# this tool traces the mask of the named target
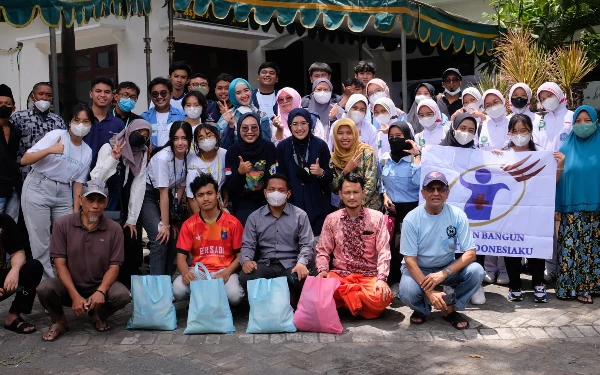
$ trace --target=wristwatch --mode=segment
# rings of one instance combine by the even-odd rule
[[[444,270],[447,274],[447,278],[448,277],[452,275],[452,272],[450,268],[449,267],[445,267],[447,268],[444,268]]]

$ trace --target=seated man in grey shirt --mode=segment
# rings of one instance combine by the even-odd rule
[[[291,294],[292,306],[299,298],[303,283],[309,272],[309,264],[314,260],[314,250],[312,246],[314,238],[308,217],[305,211],[287,202],[292,193],[289,186],[289,181],[286,175],[276,173],[271,176],[265,189],[265,194],[268,204],[256,210],[249,216],[244,230],[240,261],[243,271],[238,278],[247,295],[247,281],[261,278],[273,278],[284,276],[288,278]]]

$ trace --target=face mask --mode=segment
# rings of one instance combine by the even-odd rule
[[[287,198],[287,194],[280,192],[276,191],[274,192],[270,192],[266,194],[268,204],[274,207],[279,207],[283,206],[286,202]]]
[[[209,89],[208,87],[198,86],[193,88],[192,91],[196,91],[200,93],[204,96],[206,97],[209,91]]]
[[[559,101],[557,97],[553,96],[553,97],[548,98],[542,102],[542,105],[546,111],[553,111],[557,109],[559,105]]]
[[[217,142],[216,139],[212,138],[207,138],[209,139],[205,139],[199,143],[199,146],[201,150],[206,152],[213,151],[215,148]]]
[[[369,96],[369,103],[373,104],[377,99],[381,98],[386,97],[386,96],[385,92],[379,91],[381,92],[377,92]]]
[[[140,147],[144,145],[146,141],[146,140],[143,135],[136,131],[135,131],[130,134],[129,139],[129,143],[131,147]]]
[[[573,127],[573,131],[576,135],[577,136],[581,138],[587,138],[591,136],[597,129],[597,124],[595,123],[584,123],[580,124],[577,124]]]
[[[511,98],[511,103],[515,110],[516,109],[524,109],[528,102],[528,100],[527,98],[517,97],[513,97],[515,98]]]
[[[47,111],[50,107],[51,104],[50,101],[42,100],[38,100],[40,101],[35,101],[34,105],[39,111],[43,113]]]
[[[9,118],[11,116],[12,112],[12,107],[6,106],[0,106],[0,118],[5,119]]]
[[[75,136],[81,137],[85,137],[90,131],[91,130],[91,126],[86,126],[82,123],[78,123],[80,124],[70,124],[70,128],[72,132]]]
[[[466,105],[465,104],[464,108],[467,112],[471,113],[475,111],[479,111],[479,105],[476,103],[470,103]]]
[[[447,89],[446,88],[444,92],[449,95],[452,96],[458,95],[461,91],[460,86],[459,88],[453,91],[450,91]]]
[[[429,130],[432,130],[436,125],[436,119],[433,115],[432,117],[419,118],[419,122],[421,125]]]
[[[492,118],[495,119],[501,117],[506,114],[505,110],[506,111],[505,107],[501,104],[486,109],[486,113]]]
[[[185,107],[184,110],[187,117],[191,119],[195,119],[199,118],[202,112],[202,107]]]
[[[511,136],[510,138],[514,145],[521,147],[527,145],[531,139],[531,134],[525,135],[518,134],[518,135]]]
[[[454,136],[457,142],[462,145],[465,145],[469,143],[474,140],[475,135],[468,132],[466,132],[455,130]]]
[[[119,103],[118,102],[119,107],[122,111],[127,113],[131,112],[134,108],[136,104],[137,103],[130,98],[120,98]]]
[[[387,114],[381,114],[376,116],[375,118],[379,124],[387,124],[389,125],[391,118],[391,116],[390,115],[386,113]]]
[[[329,103],[332,95],[333,94],[329,91],[318,91],[314,92],[313,96],[316,102],[320,104],[324,104]]]
[[[352,110],[348,113],[349,118],[356,124],[360,123],[365,117],[365,114],[362,113],[358,111]]]
[[[415,97],[415,101],[417,104],[418,105],[421,101],[429,98],[429,96],[423,95],[418,95]]]

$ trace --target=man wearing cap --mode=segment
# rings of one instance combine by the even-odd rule
[[[107,205],[108,188],[101,180],[91,180],[83,185],[81,200],[82,211],[61,217],[54,223],[51,242],[50,255],[55,262],[57,277],[44,280],[37,289],[40,302],[45,309],[49,311],[52,322],[50,329],[43,336],[44,341],[54,341],[68,329],[68,323],[63,311],[63,306],[71,306],[75,316],[89,315],[96,330],[102,332],[109,330],[110,326],[106,319],[128,304],[130,295],[126,287],[116,280],[124,257],[123,232],[119,224],[104,217],[103,213]]]
[[[447,180],[443,173],[433,171],[425,176],[421,193],[426,203],[411,211],[403,221],[400,250],[403,255],[402,277],[399,289],[399,298],[414,311],[410,318],[411,324],[423,324],[431,312],[431,305],[441,311],[443,318],[460,330],[469,328],[469,322],[456,310],[463,310],[473,294],[480,288],[484,275],[483,267],[476,262],[476,249],[466,214],[458,208],[445,203],[449,194],[449,188]],[[435,290],[438,284],[455,288],[455,297]],[[455,251],[464,252],[460,258],[455,259]]]
[[[459,70],[455,68],[449,68],[442,74],[442,86],[445,88],[444,93],[438,95],[437,103],[441,112],[449,118],[458,110],[463,107],[461,96],[461,92],[462,76]]]

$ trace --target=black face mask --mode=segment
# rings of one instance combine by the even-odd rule
[[[129,143],[131,147],[140,147],[144,145],[147,141],[143,135],[136,131],[135,131],[130,134],[129,139]]]
[[[527,104],[528,100],[527,98],[517,97],[513,98],[511,98],[511,104],[516,108],[520,109],[524,108]]]
[[[6,106],[2,105],[4,106],[0,106],[0,118],[5,119],[9,118],[11,116],[13,107]]]

